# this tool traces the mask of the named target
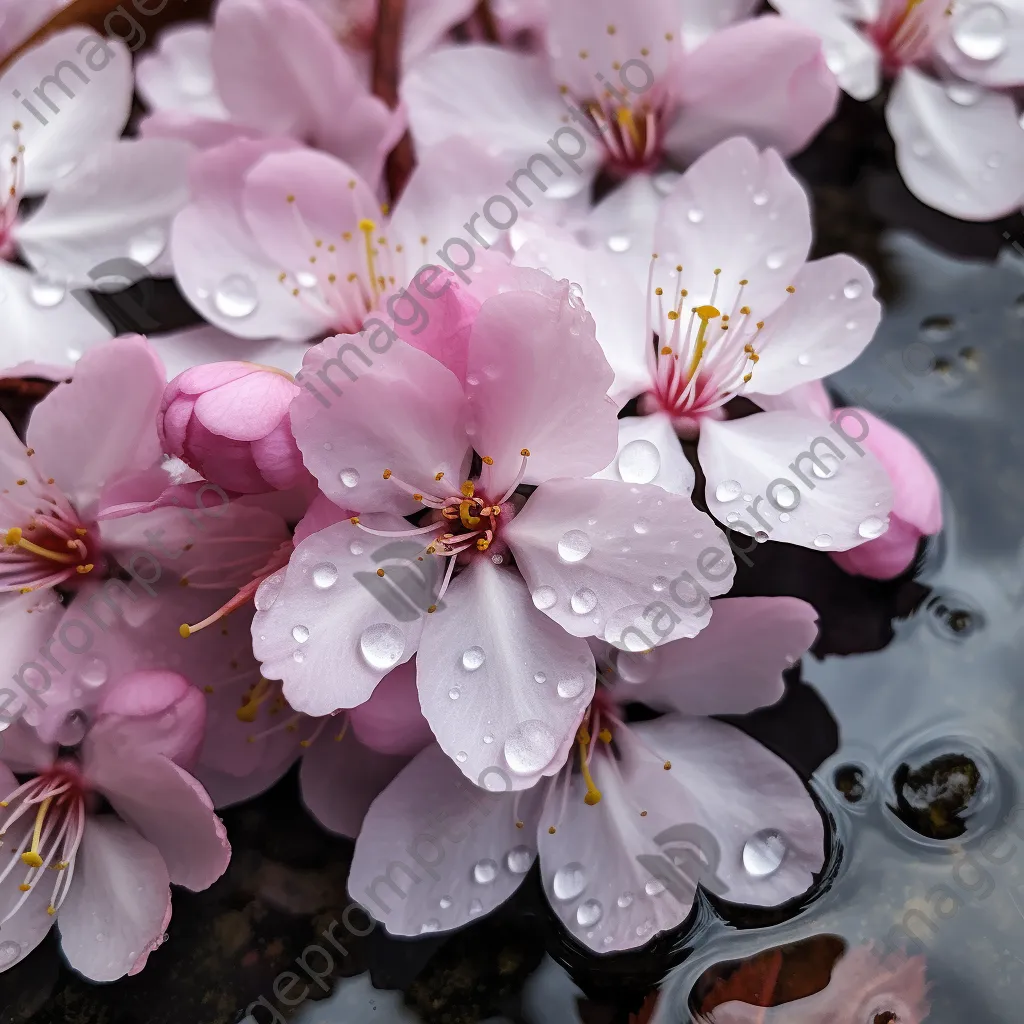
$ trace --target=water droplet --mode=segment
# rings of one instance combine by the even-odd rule
[[[439,905],[442,910],[447,910],[452,906],[453,902],[452,898],[446,895],[439,900]]]
[[[862,282],[852,278],[844,287],[843,291],[846,298],[851,299],[857,299],[862,295],[864,290]]]
[[[814,475],[820,479],[831,479],[838,473],[839,467],[839,459],[831,452],[825,452],[819,457],[818,461],[812,462],[812,471]]]
[[[579,561],[586,557],[591,549],[591,541],[587,534],[580,530],[570,530],[565,533],[559,541],[557,547],[558,553],[562,560],[570,563]]]
[[[467,671],[474,671],[480,668],[484,664],[485,656],[483,649],[478,646],[474,646],[467,649],[462,656],[462,666]]]
[[[656,445],[645,439],[636,439],[624,445],[617,459],[618,472],[622,480],[628,483],[646,484],[651,482],[657,477],[661,467],[661,454]]]
[[[968,58],[981,62],[992,62],[1005,52],[1007,45],[1007,15],[996,3],[983,3],[965,9],[955,14],[952,34],[955,45]]]
[[[756,531],[754,537],[755,541],[758,543],[763,543],[768,542],[769,536],[766,532],[762,531]]]
[[[37,275],[32,280],[30,287],[30,297],[37,306],[44,308],[56,307],[64,298],[66,294],[66,284],[43,275]]]
[[[493,734],[488,733],[483,736],[483,742],[488,745],[492,744],[494,742],[494,738]]]
[[[353,488],[358,485],[360,478],[359,472],[353,468],[342,469],[339,475],[341,482],[345,487]]]
[[[786,509],[791,509],[796,505],[798,498],[796,491],[785,483],[773,488],[772,500],[774,504],[778,507]]]
[[[665,887],[664,883],[657,879],[651,879],[645,883],[645,891],[648,896],[654,896],[659,895],[665,891]]]
[[[603,915],[603,908],[600,902],[595,899],[590,899],[581,904],[577,909],[576,918],[579,925],[586,928],[594,927],[601,919]]]
[[[451,700],[455,700],[459,699],[461,692],[458,687],[453,687],[449,690],[448,695]]]
[[[541,672],[537,672],[534,677],[535,681],[539,684],[543,684],[547,682],[547,677],[545,673]]]
[[[652,582],[652,589],[657,592],[663,592],[668,587],[671,582],[668,577],[663,576],[659,576]]]
[[[650,527],[650,523],[648,519],[641,517],[634,522],[633,527],[634,531],[638,534],[645,534],[649,532]]]
[[[721,502],[730,502],[736,500],[740,495],[742,491],[742,487],[738,481],[730,479],[720,482],[716,488],[715,495],[717,500]]]
[[[276,600],[283,586],[286,569],[281,569],[265,579],[259,586],[254,597],[254,603],[257,610],[262,611],[270,609]]]
[[[621,253],[628,251],[631,247],[632,241],[628,235],[620,234],[610,236],[607,240],[607,246],[612,252]]]
[[[782,267],[784,260],[784,254],[780,251],[774,251],[767,256],[766,263],[769,270],[777,270]]]
[[[519,875],[525,874],[530,868],[533,860],[533,854],[530,849],[524,846],[519,846],[509,851],[507,855],[507,865],[509,870],[512,874]]]
[[[532,591],[532,599],[535,607],[542,611],[549,609],[554,606],[557,601],[557,593],[551,586],[541,586]]]
[[[295,650],[292,655],[293,659],[296,663],[301,663],[305,661],[305,656],[303,652],[299,650]]]
[[[692,208],[687,212],[687,217],[690,222],[694,224],[698,224],[704,220],[704,214],[702,210],[696,208]]]
[[[0,943],[0,969],[9,966],[17,960],[21,953],[21,945],[17,942],[8,940]]]
[[[727,523],[734,523],[740,519],[739,514],[735,512],[730,512],[726,518]]]
[[[78,673],[78,677],[83,684],[92,688],[99,687],[108,680],[108,666],[102,658],[91,658],[83,664]]]
[[[68,713],[57,729],[55,739],[60,746],[75,747],[83,740],[88,730],[88,717],[81,709],[75,709]]]
[[[498,870],[498,866],[495,861],[488,859],[482,859],[473,866],[472,873],[473,880],[478,884],[485,885],[492,883],[497,876]]]
[[[869,516],[859,525],[858,530],[859,535],[866,539],[874,539],[882,535],[886,530],[888,524],[880,518],[875,516]]]
[[[646,919],[643,923],[636,928],[636,933],[638,936],[642,936],[650,932],[653,927],[653,923],[650,919]]]
[[[480,381],[478,375],[471,374],[466,376],[466,382],[468,386],[475,387],[479,385]]]
[[[768,193],[764,191],[761,191],[754,194],[752,198],[755,205],[760,206],[765,206],[769,201],[769,197]]]
[[[559,697],[568,700],[574,699],[582,693],[586,685],[586,681],[582,675],[569,675],[559,681],[556,688]]]
[[[518,724],[507,737],[504,748],[505,760],[513,772],[520,775],[530,775],[540,771],[548,765],[557,752],[559,745],[558,738],[547,724],[535,719]]]
[[[814,546],[821,548],[827,548],[833,543],[833,539],[830,534],[822,533],[814,538]]]
[[[474,898],[470,904],[469,911],[471,915],[475,916],[481,914],[483,911],[483,904],[478,898]]]
[[[468,758],[468,754],[464,751],[460,751],[456,753],[456,760],[460,763],[465,763]]]
[[[979,99],[982,93],[981,87],[973,83],[961,82],[953,82],[946,86],[946,94],[951,101],[961,106],[973,106]]]
[[[780,522],[784,523],[788,523],[792,517],[787,513],[780,513],[779,518]]]
[[[768,829],[757,833],[745,842],[742,852],[743,865],[748,874],[756,878],[766,878],[778,870],[786,854],[786,844],[779,832]]]
[[[303,625],[296,625],[292,631],[292,638],[298,643],[305,643],[308,639],[310,634],[308,628]]]
[[[436,919],[432,919],[421,925],[420,934],[436,932],[439,931],[441,926],[439,921]]]
[[[580,588],[574,592],[571,598],[570,603],[572,610],[577,614],[583,615],[588,614],[596,607],[598,602],[597,595],[591,590],[587,588]]]
[[[320,589],[327,589],[334,585],[338,578],[338,571],[335,565],[325,562],[315,566],[312,572],[312,578],[315,586]]]
[[[363,554],[365,550],[364,545],[358,541],[352,541],[349,546],[350,553],[355,556],[358,556]]]
[[[361,653],[369,666],[378,670],[388,669],[398,664],[404,652],[405,646],[405,636],[399,628],[389,623],[377,623],[362,630],[359,641]]]
[[[552,890],[555,898],[561,901],[569,901],[574,899],[582,893],[586,885],[586,878],[583,866],[578,862],[573,862],[556,870],[552,883]]]
[[[256,309],[258,302],[255,286],[251,278],[242,274],[232,274],[221,281],[216,287],[213,298],[214,307],[224,316],[237,319],[248,316]]]
[[[316,287],[318,283],[318,279],[316,275],[307,271],[301,271],[296,274],[296,279],[299,285],[304,288],[309,289]]]

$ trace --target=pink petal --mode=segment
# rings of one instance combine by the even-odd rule
[[[817,636],[817,611],[803,600],[786,597],[754,597],[750,598],[725,598],[713,602],[711,622],[697,637],[660,646],[647,654],[619,651],[616,657],[617,697],[621,702],[636,700],[656,708],[691,715],[743,714],[775,703],[784,695],[783,671],[805,654]]]
[[[923,533],[894,513],[890,517],[889,527],[882,536],[845,551],[832,553],[833,560],[846,572],[876,579],[891,579],[905,572],[914,561]]]
[[[183,769],[161,754],[143,755],[114,737],[95,736],[95,728],[87,737],[83,754],[83,771],[91,786],[103,794],[119,816],[156,847],[164,861],[171,881],[197,892],[207,888],[223,874],[229,862],[231,849],[224,826],[213,810],[212,802],[199,783]]]
[[[664,145],[677,158],[692,159],[731,136],[742,134],[761,147],[774,147],[787,157],[802,150],[835,113],[840,92],[835,78],[825,63],[821,41],[815,32],[779,17],[766,15],[721,30],[687,57],[680,78],[681,113]]]
[[[390,468],[396,477],[425,494],[439,494],[439,489],[458,485],[463,479],[469,456],[462,389],[452,372],[429,356],[396,338],[380,358],[368,354],[363,336],[339,335],[308,351],[299,383],[303,389],[292,404],[292,428],[308,469],[316,476],[324,493],[337,504],[360,512],[385,511],[405,515],[423,506],[406,491],[382,476]],[[368,360],[369,366],[345,348],[354,345]],[[351,382],[338,367],[339,362],[358,378]],[[439,471],[448,479],[442,484],[434,479]],[[336,452],[344,450],[343,463]]]
[[[153,50],[136,58],[136,83],[140,95],[151,111],[170,110],[216,119],[227,119],[228,113],[216,91],[212,63],[212,28],[199,22],[168,26],[161,31]]]
[[[852,257],[840,254],[806,264],[794,277],[795,293],[777,310],[765,319],[765,327],[754,340],[760,360],[753,370],[750,387],[764,394],[778,394],[837,372],[852,363],[870,343],[881,319],[881,305],[874,295],[874,282],[869,270]]]
[[[694,635],[706,625],[711,613],[709,597],[726,592],[731,584],[734,566],[727,542],[708,517],[694,508],[689,498],[649,485],[632,485],[606,480],[555,480],[539,486],[522,510],[504,529],[504,537],[516,555],[517,563],[532,591],[534,603],[573,636],[600,636],[621,649],[645,650],[672,639]]]
[[[990,221],[1016,211],[1024,200],[1024,139],[1013,100],[1008,96],[980,89],[976,98],[966,105],[951,98],[945,85],[912,68],[904,69],[894,84],[886,114],[889,129],[896,144],[897,163],[907,187],[921,201],[956,218],[973,221]]]
[[[591,475],[606,466],[616,451],[617,429],[614,405],[605,397],[614,377],[596,339],[594,319],[571,298],[567,282],[553,283],[543,294],[516,290],[488,299],[482,305],[471,335],[467,377],[467,418],[475,449],[495,461],[488,478],[489,496],[496,501],[516,479],[522,464],[521,450],[531,452],[526,468],[525,483],[540,483],[553,477]]]
[[[306,513],[297,525],[294,534],[294,543],[297,545],[313,534],[330,526],[350,519],[353,514],[350,510],[340,508],[321,493],[317,493],[307,509]]]
[[[725,28],[750,16],[759,5],[758,0],[682,0],[684,31],[687,41],[702,41],[715,32]]]
[[[352,731],[362,745],[373,751],[387,755],[410,757],[419,752],[432,738],[430,727],[421,712],[416,683],[416,662],[408,661],[386,674],[366,702],[351,710],[349,717]]]
[[[649,416],[619,418],[618,423],[619,431],[618,452],[615,459],[603,470],[593,476],[598,479],[607,479],[630,483],[651,483],[675,494],[690,496],[695,482],[694,471],[683,451],[669,417],[663,413],[656,413]]]
[[[410,659],[418,647],[426,608],[436,592],[411,575],[421,570],[407,567],[408,558],[402,559],[402,567],[393,567],[386,559],[394,555],[394,539],[369,535],[347,521],[320,531],[297,545],[287,567],[267,579],[256,596],[257,613],[252,624],[253,648],[267,679],[283,679],[285,696],[294,708],[317,718],[365,702],[388,670]],[[407,523],[389,516],[365,516],[364,523],[381,530],[399,529]],[[421,583],[421,604],[414,609],[405,597],[416,582]],[[376,574],[383,565],[395,576],[395,585]]]
[[[59,384],[33,411],[27,432],[27,443],[37,451],[37,458],[65,493],[73,497],[80,511],[96,500],[104,485],[122,475],[149,468],[158,463],[161,455],[156,428],[156,418],[165,381],[163,366],[144,338],[136,336],[115,339],[85,354],[76,365],[71,383]]]
[[[93,981],[113,981],[134,972],[138,963],[160,944],[169,919],[171,898],[167,868],[157,848],[137,833],[135,829],[112,816],[104,814],[88,818],[70,893],[60,909],[59,922],[62,949],[72,968]]]
[[[757,319],[763,319],[786,301],[788,288],[807,258],[812,238],[811,215],[806,192],[773,149],[762,153],[747,139],[735,138],[721,144],[697,161],[680,179],[662,204],[653,249],[660,254],[655,266],[655,283],[674,296],[681,286],[688,290],[687,305],[698,306],[710,302],[718,282],[729,306],[741,280],[747,280],[742,299]],[[691,212],[700,219],[696,228],[690,219]],[[683,266],[682,277],[674,268]]]
[[[533,792],[522,795],[517,810],[511,797],[477,789],[463,777],[448,757],[438,747],[429,747],[416,757],[370,806],[357,840],[348,882],[349,893],[394,935],[409,935],[454,929],[497,908],[519,887],[536,856],[534,833],[538,804]],[[526,827],[516,828],[517,817]]]
[[[892,488],[884,468],[872,453],[849,440],[827,421],[803,413],[763,412],[734,421],[703,421],[698,448],[700,462],[706,475],[706,498],[710,512],[720,521],[752,538],[760,531],[769,539],[825,551],[843,551],[862,543],[871,533],[882,530],[892,506]],[[861,436],[861,427],[845,418],[840,425],[853,439]],[[749,502],[740,498],[750,494]]]
[[[364,818],[371,804],[409,761],[408,757],[383,754],[363,746],[353,736],[337,740],[338,728],[328,726],[304,754],[300,771],[300,783],[303,802],[320,824],[330,831],[353,838],[359,836]]]
[[[517,573],[478,558],[455,579],[444,596],[446,607],[430,617],[424,629],[417,661],[417,679],[422,709],[440,745],[474,784],[495,791],[524,789],[560,769],[573,743],[579,722],[595,691],[594,657],[584,640],[572,639],[533,606],[528,590]]]

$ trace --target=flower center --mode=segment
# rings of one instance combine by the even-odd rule
[[[0,552],[0,592],[18,591],[23,593],[72,581],[93,571],[98,554],[98,543],[71,503],[56,487],[53,477],[43,479],[31,464],[30,476],[16,480],[16,490],[4,489],[0,494],[0,528],[5,522],[15,524],[6,527]],[[26,448],[26,453],[30,458],[35,452]]]
[[[313,728],[309,735],[299,741],[299,746],[306,749],[317,739],[330,720],[330,716],[315,720],[302,713],[292,711],[283,694],[283,686],[281,682],[260,677],[259,681],[244,692],[239,707],[235,713],[237,720],[245,725],[255,725],[263,717],[270,723],[267,727],[250,733],[247,737],[248,743],[255,743],[282,732],[297,734],[306,723],[313,722]],[[349,727],[349,716],[345,713],[334,741],[341,742]]]
[[[930,57],[940,34],[945,30],[946,20],[952,13],[953,5],[949,0],[887,0],[877,21],[865,28],[881,52],[884,70],[891,76],[907,65],[922,63]]]
[[[11,859],[0,873],[0,883],[21,864],[28,869],[19,887],[22,897],[0,922],[0,929],[22,908],[31,891],[43,880],[46,869],[52,869],[57,875],[48,906],[48,914],[55,914],[69,891],[78,852],[85,826],[85,792],[81,776],[74,762],[62,760],[41,775],[23,784],[0,803],[0,811],[5,812],[0,825],[0,847],[4,843],[11,826],[22,819],[31,823],[17,847],[11,851]]]

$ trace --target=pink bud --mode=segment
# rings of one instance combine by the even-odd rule
[[[195,366],[178,375],[165,389],[157,424],[164,451],[181,459],[207,479],[231,491],[252,494],[291,488],[304,480],[307,474],[291,431],[289,406],[300,390],[287,375],[273,369],[246,362],[224,362]]]

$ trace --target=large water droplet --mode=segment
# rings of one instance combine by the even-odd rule
[[[574,899],[582,893],[586,885],[586,878],[583,866],[578,862],[573,862],[556,870],[552,883],[552,890],[555,897],[561,901],[569,901]]]
[[[638,534],[645,534],[649,532],[650,526],[650,521],[644,517],[640,517],[634,522],[633,527],[634,531]]]
[[[79,709],[75,709],[68,713],[58,727],[55,738],[58,745],[69,747],[77,746],[84,738],[88,730],[88,719],[86,713]]]
[[[628,483],[646,484],[651,482],[657,477],[661,467],[661,455],[656,445],[645,439],[636,439],[624,445],[617,459],[618,472],[622,480]]]
[[[775,505],[782,508],[789,509],[793,508],[797,504],[798,496],[795,490],[786,484],[781,484],[773,489],[771,496]]]
[[[378,670],[388,669],[399,663],[405,648],[405,637],[401,630],[389,623],[380,623],[369,626],[361,632],[359,642],[361,653],[369,666]]]
[[[617,904],[620,909],[627,909],[634,901],[634,895],[630,892],[625,892],[617,898]]]
[[[658,879],[653,878],[645,883],[645,891],[648,896],[654,896],[659,895],[665,891],[665,884]]]
[[[30,297],[37,306],[44,308],[50,308],[59,304],[64,298],[66,294],[66,284],[43,275],[37,275],[32,280],[30,287]]]
[[[468,754],[464,751],[460,751],[456,753],[456,760],[460,763],[465,763],[468,758]]]
[[[828,533],[822,533],[814,538],[814,545],[819,548],[828,548],[833,542],[833,538]]]
[[[756,878],[766,878],[778,870],[786,854],[786,843],[778,831],[767,829],[757,833],[745,842],[742,852],[743,865],[748,874]]]
[[[308,628],[306,626],[300,624],[292,628],[292,638],[298,643],[305,643],[309,638],[310,633]]]
[[[458,700],[461,694],[461,690],[457,687],[453,687],[449,690],[448,695],[451,700]]]
[[[622,234],[613,234],[607,240],[607,246],[612,252],[621,253],[628,251],[631,247],[632,241],[628,235]]]
[[[581,904],[577,909],[576,918],[579,925],[586,928],[593,927],[601,920],[603,913],[603,908],[601,903],[595,899],[590,899]]]
[[[270,609],[276,600],[283,586],[286,569],[281,569],[265,579],[259,586],[254,597],[254,603],[257,610],[262,611]]]
[[[583,615],[588,614],[597,606],[598,600],[597,596],[593,590],[584,587],[577,590],[573,593],[570,602],[573,611],[577,614]]]
[[[844,287],[844,294],[846,298],[851,299],[859,298],[863,293],[863,284],[859,280],[853,279],[848,282]]]
[[[874,539],[882,535],[887,530],[887,523],[882,519],[876,516],[870,516],[861,522],[858,528],[858,532],[860,536],[866,539]]]
[[[507,865],[509,870],[512,874],[519,875],[525,874],[530,868],[533,860],[533,855],[530,849],[524,846],[519,846],[509,851],[507,855]]]
[[[485,654],[482,648],[478,646],[474,646],[467,649],[463,654],[461,659],[463,668],[467,671],[474,671],[480,668],[484,664],[485,658]]]
[[[7,940],[0,943],[0,969],[9,966],[17,960],[21,953],[21,946],[18,942]]]
[[[530,775],[540,771],[548,765],[558,750],[558,739],[550,727],[543,722],[535,719],[524,722],[515,727],[506,739],[504,750],[505,760],[513,772],[520,775]]]
[[[91,658],[85,662],[79,670],[78,677],[83,684],[92,688],[99,687],[107,681],[109,674],[107,663],[102,658]]]
[[[742,487],[738,481],[731,479],[720,482],[717,486],[715,493],[716,499],[721,502],[730,502],[736,500],[740,495],[742,491]]]
[[[535,607],[541,610],[547,610],[554,606],[557,601],[557,593],[551,586],[541,586],[532,591],[532,599]]]
[[[336,583],[339,574],[337,568],[334,564],[325,562],[315,566],[312,572],[312,578],[315,586],[320,589],[328,589]],[[352,552],[357,554],[360,552]]]
[[[472,873],[473,880],[478,884],[485,885],[492,883],[497,876],[498,870],[498,866],[495,861],[488,859],[484,859],[479,861],[473,866]]]
[[[353,488],[358,485],[360,478],[359,472],[353,468],[347,468],[340,471],[339,478],[344,487]]]
[[[352,541],[349,546],[350,553],[355,556],[358,556],[363,554],[365,550],[364,545],[358,541]]]
[[[254,282],[248,276],[241,274],[232,274],[222,280],[216,287],[213,298],[215,308],[224,316],[237,319],[250,315],[257,308],[258,300]]]
[[[955,13],[952,33],[954,42],[960,51],[970,59],[982,62],[990,62],[1001,56],[1007,48],[1007,15],[996,3],[982,3]]]
[[[559,680],[556,689],[559,696],[564,699],[569,700],[574,699],[582,693],[587,682],[581,674],[569,675]]]
[[[439,901],[439,905],[440,909],[445,910],[449,909],[453,905],[453,901],[451,897],[446,895],[442,897]]]
[[[585,558],[591,549],[591,541],[587,534],[580,530],[570,530],[565,533],[559,541],[557,547],[559,556],[566,562],[576,562]]]
[[[162,225],[152,225],[142,231],[131,239],[128,246],[128,255],[134,261],[144,266],[150,266],[161,254],[167,245],[167,233]]]

